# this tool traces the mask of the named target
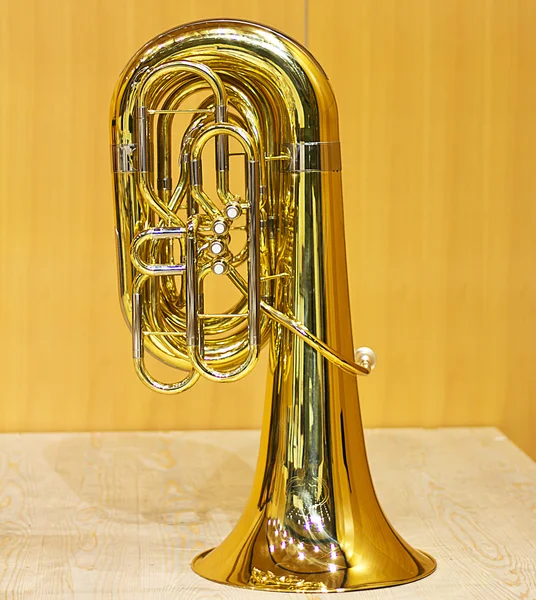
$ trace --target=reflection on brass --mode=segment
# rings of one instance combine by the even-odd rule
[[[263,429],[255,479],[248,505],[234,529],[219,546],[194,558],[195,573],[215,581],[248,588],[293,591],[344,591],[396,585],[420,579],[435,570],[434,558],[409,546],[393,529],[380,508],[369,474],[360,415],[356,375],[368,375],[376,365],[375,353],[361,346],[354,355],[345,245],[337,106],[325,73],[307,50],[285,35],[258,24],[229,20],[190,23],[167,32],[146,44],[130,61],[119,79],[112,103],[112,152],[121,306],[132,331],[132,353],[137,374],[149,388],[170,394],[187,391],[202,377],[215,381],[237,381],[255,368],[261,347],[269,347],[270,362]],[[206,303],[207,281],[219,285],[226,277],[236,289],[238,299],[230,307],[217,297],[217,308]],[[181,372],[174,383],[160,381],[147,370],[145,351]],[[215,186],[210,194],[204,183],[207,146],[212,145]],[[240,195],[232,187],[231,170],[243,166],[245,183]],[[176,116],[190,120],[183,131],[177,131]]]
[[[312,591],[327,591],[325,584],[321,583],[311,582],[292,576],[276,576],[270,571],[264,572],[254,567],[249,582],[250,586],[255,587],[261,587],[266,590],[281,591],[301,591],[305,592]]]

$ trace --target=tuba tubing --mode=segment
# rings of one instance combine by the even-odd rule
[[[211,20],[182,25],[151,40],[131,59],[119,79],[111,105],[112,162],[121,307],[133,334],[133,358],[137,373],[146,385],[165,394],[188,391],[201,377],[220,382],[234,382],[252,371],[262,348],[269,346],[270,359],[260,449],[251,496],[241,518],[220,545],[193,558],[194,572],[213,581],[251,589],[305,592],[335,592],[391,586],[415,581],[432,573],[437,565],[431,556],[408,545],[386,519],[374,491],[367,461],[359,405],[356,375],[368,375],[377,363],[372,349],[353,346],[346,257],[337,106],[325,72],[305,48],[280,32],[258,24],[234,20]],[[205,309],[207,282],[227,277],[240,298],[231,306],[212,314]],[[145,350],[183,373],[175,383],[159,382],[146,371]],[[239,146],[244,160],[245,193],[241,196],[232,191],[231,143]],[[207,192],[203,171],[207,143],[214,141],[215,194]],[[172,124],[181,113],[190,119],[178,145]],[[241,235],[246,237],[243,245],[233,243]]]

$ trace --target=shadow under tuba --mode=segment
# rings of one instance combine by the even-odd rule
[[[234,381],[252,371],[262,346],[269,342],[270,362],[261,445],[253,489],[247,507],[233,531],[219,546],[194,558],[193,571],[213,581],[257,589],[295,591],[341,591],[396,585],[420,579],[435,570],[434,558],[409,546],[392,528],[379,506],[370,477],[361,424],[356,375],[370,373],[376,359],[369,348],[359,348],[354,357],[345,248],[338,121],[335,99],[324,71],[306,49],[279,32],[257,24],[231,20],[215,20],[188,24],[166,32],[145,45],[127,65],[118,83],[112,103],[112,147],[121,304],[133,335],[133,357],[139,377],[151,388],[167,393],[186,391],[202,376],[215,381]],[[239,297],[227,311],[213,310],[207,301],[207,289],[226,280]],[[146,351],[183,373],[175,383],[164,383],[149,373],[144,357]],[[243,194],[231,192],[230,163],[244,163]],[[211,192],[202,174],[208,146],[214,146],[214,179]],[[172,125],[181,117],[189,120],[179,139]]]

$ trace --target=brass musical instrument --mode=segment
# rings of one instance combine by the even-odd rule
[[[133,334],[133,358],[139,377],[151,388],[167,393],[186,391],[202,376],[215,381],[234,381],[252,371],[262,346],[270,343],[270,364],[261,445],[252,495],[237,526],[219,546],[194,558],[193,571],[213,581],[257,589],[295,591],[341,591],[396,585],[420,579],[435,570],[434,558],[409,546],[392,528],[379,506],[369,474],[360,415],[356,376],[368,374],[376,364],[373,351],[361,347],[354,357],[345,248],[337,106],[325,72],[305,48],[279,32],[257,24],[231,20],[214,20],[183,25],[148,42],[129,62],[119,80],[112,103],[112,148],[121,305]],[[227,278],[240,297],[227,311],[206,308],[206,288]],[[165,363],[184,372],[175,383],[162,382],[150,374],[144,359],[145,349]],[[211,194],[202,179],[207,144],[215,144],[215,190]],[[230,163],[245,161],[245,194],[231,192]],[[174,120],[191,112],[187,127],[178,141],[173,128]]]

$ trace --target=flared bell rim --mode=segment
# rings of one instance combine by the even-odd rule
[[[436,571],[437,567],[437,562],[434,557],[426,552],[419,550],[419,555],[423,556],[423,560],[419,561],[420,570],[416,575],[406,578],[396,580],[374,581],[345,587],[329,588],[326,586],[312,588],[308,586],[303,586],[296,585],[294,588],[291,583],[279,586],[273,583],[265,584],[253,584],[249,581],[230,581],[224,578],[212,577],[204,573],[199,569],[200,565],[204,558],[212,552],[215,548],[211,548],[200,553],[193,558],[191,562],[191,568],[197,575],[205,579],[216,583],[223,584],[238,588],[259,591],[289,593],[336,593],[378,589],[403,585],[415,582],[427,577]]]

